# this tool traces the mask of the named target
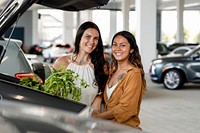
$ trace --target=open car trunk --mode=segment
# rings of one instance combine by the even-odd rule
[[[9,100],[21,102],[25,103],[29,103],[44,106],[46,106],[63,110],[75,113],[82,115],[81,113],[87,113],[83,110],[88,111],[89,108],[84,104],[83,104],[69,100],[60,98],[46,93],[22,86],[17,83],[20,81],[15,78],[7,75],[5,75],[0,73],[0,100]]]

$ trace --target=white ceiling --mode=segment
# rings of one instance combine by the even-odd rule
[[[178,0],[157,0],[158,8],[160,10],[169,10],[171,9],[176,10],[176,4]],[[183,0],[185,4],[184,5],[185,10],[199,10],[200,12],[200,0]]]
[[[157,9],[160,10],[175,10],[176,8],[176,4],[177,0],[157,0]],[[185,10],[199,10],[200,12],[200,0],[184,0],[185,2],[184,1],[185,5],[184,3]],[[113,10],[121,10],[121,4],[123,0],[110,0],[108,4],[106,6],[100,7],[103,8]],[[0,0],[0,9],[2,9],[4,4],[5,7],[5,4],[3,3],[7,3],[8,0]],[[133,10],[135,10],[135,0],[131,0],[131,3],[130,8]],[[36,5],[35,5],[31,8],[44,8],[44,7]]]
[[[178,0],[157,0],[157,9],[160,10],[176,10],[176,4]],[[185,2],[184,6],[185,10],[199,10],[200,12],[200,0],[183,0],[185,1],[184,4]],[[121,8],[121,4],[123,0],[110,0],[108,4],[109,5],[107,5],[102,8],[105,8],[113,10],[120,10]],[[131,3],[130,8],[133,10],[135,10],[135,0],[131,0]]]

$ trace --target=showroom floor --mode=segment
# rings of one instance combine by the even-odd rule
[[[182,89],[176,90],[168,90],[164,88],[162,84],[156,84],[151,82],[148,75],[146,75],[147,83],[147,90],[142,103],[140,115],[141,122],[141,126],[144,132],[147,133],[200,133],[200,84],[189,84],[185,85]]]

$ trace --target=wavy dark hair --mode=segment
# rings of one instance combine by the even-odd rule
[[[121,31],[117,33],[116,33],[113,38],[112,41],[112,45],[113,43],[113,42],[115,38],[115,37],[119,36],[119,35],[124,37],[125,38],[126,38],[130,45],[130,48],[134,50],[131,54],[130,52],[129,59],[129,60],[132,64],[134,66],[140,69],[142,73],[142,76],[143,84],[146,90],[146,84],[145,75],[142,62],[141,60],[141,56],[140,55],[138,46],[136,42],[136,40],[134,36],[134,35],[127,31]],[[113,55],[112,54],[112,58],[111,67],[112,71],[110,72],[112,72],[116,71],[117,67],[117,62]]]
[[[108,67],[107,63],[104,57],[104,50],[103,43],[100,31],[97,25],[94,23],[90,21],[86,21],[88,22],[84,22],[79,28],[76,35],[75,40],[75,44],[74,42],[75,48],[74,54],[76,54],[76,56],[79,52],[81,38],[86,29],[92,28],[97,30],[99,34],[99,37],[97,47],[89,54],[91,58],[91,62],[92,62],[94,66],[95,82],[95,83],[98,87],[98,92],[101,93],[103,92],[105,87],[108,76],[105,72],[104,70],[105,68],[105,64],[107,68]]]

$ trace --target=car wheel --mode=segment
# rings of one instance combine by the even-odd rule
[[[183,86],[184,83],[182,75],[178,70],[169,70],[164,76],[164,82],[163,82],[165,87],[168,89],[172,90],[177,89]]]

